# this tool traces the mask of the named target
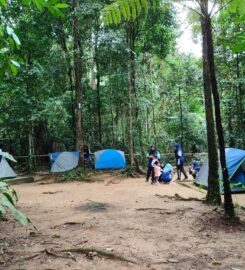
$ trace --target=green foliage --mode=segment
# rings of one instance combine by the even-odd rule
[[[146,160],[141,150],[136,114],[137,108],[142,131],[143,150],[147,151],[149,145],[156,143],[161,153],[172,151],[170,147],[173,142],[183,140],[184,152],[195,151],[206,151],[206,129],[204,111],[201,59],[177,53],[175,45],[178,27],[175,11],[170,3],[161,3],[153,8],[152,2],[145,2],[138,0],[133,2],[114,1],[107,7],[108,1],[96,0],[86,0],[81,2],[78,8],[78,16],[83,50],[82,63],[82,81],[84,142],[90,144],[92,151],[113,147],[129,153],[128,124],[128,45],[125,26],[132,25],[135,32],[135,47],[133,51],[135,63],[135,91],[132,95],[134,149],[135,153],[141,152],[141,162]],[[64,20],[51,16],[47,11],[41,14],[37,8],[33,9],[34,3],[30,2],[24,7],[14,1],[3,10],[4,19],[11,22],[13,32],[9,29],[10,38],[5,45],[1,47],[0,54],[7,54],[14,73],[18,72],[13,79],[12,71],[5,76],[0,85],[0,138],[5,147],[11,147],[16,155],[29,155],[29,135],[32,134],[35,154],[46,154],[54,151],[75,150],[74,120],[73,115],[75,93],[73,53],[73,12],[59,1],[51,3],[61,8],[64,14]],[[240,149],[244,143],[244,131],[241,119],[243,111],[241,107],[244,97],[242,93],[240,99],[239,86],[244,85],[244,61],[243,52],[238,52],[240,79],[236,73],[236,56],[230,46],[243,32],[242,17],[240,13],[229,12],[224,8],[214,26],[216,35],[216,58],[219,88],[221,92],[222,110],[227,142]],[[106,15],[112,24],[118,23],[117,28],[107,27],[100,19],[102,7],[115,10]],[[181,97],[183,117],[183,139],[181,134],[179,89]],[[99,112],[101,117],[102,131],[102,141],[99,140],[98,119]],[[72,172],[64,176],[68,180],[77,178],[77,173]],[[18,49],[13,37],[13,33],[17,35],[21,43]],[[137,19],[131,15],[132,9],[136,10]],[[39,161],[48,164],[48,160],[40,157]],[[100,89],[97,88],[97,75],[99,75]],[[9,34],[5,31],[2,36]]]
[[[216,48],[216,61],[218,77],[219,78],[218,82],[219,88],[222,94],[221,104],[222,104],[223,123],[225,127],[225,133],[227,145],[234,147],[243,148],[245,144],[244,132],[244,107],[245,97],[243,93],[244,77],[244,42],[240,40],[240,36],[242,36],[244,32],[244,20],[245,16],[240,14],[238,10],[235,12],[224,9],[214,21],[214,26],[216,30],[214,33]]]
[[[1,15],[0,22],[0,80],[2,80],[5,75],[9,75],[12,73],[15,77],[20,66],[17,60],[15,53],[15,49],[20,50],[21,42],[19,38],[9,20],[5,16],[8,12],[11,7],[16,4],[16,1],[10,2],[3,0],[0,3],[0,11]],[[29,10],[31,6],[35,6],[41,13],[46,9],[54,16],[58,17],[62,17],[64,16],[60,9],[68,8],[70,6],[64,3],[59,3],[58,0],[23,0],[22,4],[23,8]],[[23,10],[19,11],[23,13]]]
[[[113,3],[103,8],[102,13],[103,19],[106,25],[117,24],[121,23],[121,21],[122,17],[123,17],[125,21],[134,21],[142,12],[143,10],[147,15],[150,5],[154,10],[160,2],[157,0],[113,0]]]
[[[77,168],[62,175],[59,179],[62,182],[80,181],[83,182],[92,182],[99,181],[95,179],[88,169],[84,168]]]
[[[21,211],[17,210],[16,205],[16,204],[18,200],[17,194],[15,191],[15,190],[8,186],[8,184],[2,181],[0,181],[0,220],[5,216],[7,208],[9,210],[13,217],[23,225],[31,224],[30,223],[30,221]]]

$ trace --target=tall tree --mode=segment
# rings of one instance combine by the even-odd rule
[[[202,11],[201,21],[203,41],[203,54],[205,66],[204,67],[204,72],[206,75],[206,80],[209,84],[207,88],[210,88],[213,94],[214,102],[216,126],[218,137],[221,167],[222,171],[224,186],[224,201],[225,213],[229,218],[233,218],[235,215],[232,199],[228,172],[226,163],[224,135],[222,123],[220,105],[220,101],[219,94],[217,86],[215,65],[214,60],[214,53],[213,44],[212,31],[211,16],[209,12],[209,4],[208,0],[201,0],[201,13]]]
[[[83,167],[84,161],[84,148],[83,136],[82,105],[83,107],[82,98],[81,77],[82,68],[81,64],[82,54],[82,47],[80,37],[79,25],[78,16],[78,2],[77,0],[73,0],[72,9],[73,7],[73,29],[74,51],[74,62],[75,84],[75,115],[76,137],[76,149],[81,152],[80,153],[80,163]]]
[[[218,157],[216,141],[215,130],[214,117],[213,110],[212,93],[210,72],[209,68],[208,49],[207,41],[206,28],[205,22],[203,17],[201,15],[201,22],[203,42],[202,49],[203,47],[203,74],[204,88],[205,106],[205,110],[207,131],[208,153],[209,166],[208,181],[208,185],[207,202],[210,204],[221,204],[220,187],[219,183],[218,164]]]
[[[135,35],[134,30],[135,32],[134,23],[132,22],[128,22],[126,28],[127,37],[128,51],[128,122],[129,126],[128,127],[129,142],[130,162],[130,166],[134,166],[135,161],[134,160],[134,148],[133,129],[133,123],[132,102],[132,95],[134,91],[135,85],[135,74],[134,49]]]

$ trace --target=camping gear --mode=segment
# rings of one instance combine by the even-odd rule
[[[124,152],[122,151],[117,150],[113,149],[107,149],[99,151],[98,151],[94,153],[95,165],[95,169],[117,169],[126,167],[126,162]]]
[[[226,155],[226,161],[228,172],[229,173],[231,190],[233,192],[238,192],[245,191],[245,171],[242,169],[244,165],[245,161],[245,151],[243,150],[232,148],[227,148],[225,149]],[[208,186],[208,171],[209,169],[208,162],[207,160],[201,168],[195,180],[195,184],[199,185],[205,188],[209,187]],[[222,193],[224,190],[222,178],[221,166],[219,166],[219,174],[221,179],[220,183],[220,187]]]
[[[160,177],[159,182],[162,182],[167,183],[171,182],[172,178],[172,176],[173,168],[171,164],[167,163],[162,170],[162,175]]]
[[[16,176],[16,174],[10,166],[6,159],[8,159],[12,161],[17,162],[13,157],[13,156],[6,152],[4,152],[0,151],[0,178],[15,178]]]
[[[78,151],[75,151],[71,152],[59,152],[51,153],[49,154],[51,163],[51,172],[55,173],[58,172],[63,172],[71,170],[77,167],[78,165],[80,154]]]

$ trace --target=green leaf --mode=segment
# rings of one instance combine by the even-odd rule
[[[44,12],[43,11],[42,1],[38,0],[32,0],[32,1],[36,6],[40,12]]]
[[[21,45],[20,41],[18,37],[15,33],[12,33],[12,36],[17,45]]]
[[[6,1],[4,0],[0,0],[0,4],[4,7],[6,6]]]
[[[6,28],[8,36],[9,34],[11,37],[14,32],[12,28],[8,26]]]
[[[135,20],[137,16],[136,7],[134,0],[129,0],[129,3],[131,7],[131,15],[133,19],[134,20]]]
[[[0,204],[0,213],[1,213],[0,218],[1,220],[1,216],[5,215],[6,212],[3,206]]]
[[[118,23],[122,22],[121,21],[121,13],[119,9],[117,8],[115,8],[115,12],[117,19]]]
[[[135,2],[137,9],[138,14],[140,14],[141,10],[141,5],[140,0],[135,0]]]
[[[29,6],[31,4],[31,0],[23,0],[24,5]]]
[[[0,198],[0,205],[7,207],[8,207],[12,214],[15,219],[19,221],[22,225],[25,225],[30,224],[30,220],[20,211],[15,208],[6,198]]]
[[[128,1],[130,0],[126,0],[125,3],[126,16],[126,20],[130,20],[131,14],[130,9],[130,5]]]
[[[112,18],[114,23],[117,25],[118,23],[117,17],[114,9],[112,9],[111,12]]]
[[[146,13],[148,13],[149,5],[147,0],[141,0],[142,5]]]
[[[12,64],[16,66],[16,67],[20,67],[20,65],[17,61],[13,60],[11,60]]]
[[[125,20],[127,20],[127,11],[125,6],[121,1],[120,3],[120,8],[122,13]],[[120,13],[120,10],[119,11]]]
[[[14,66],[16,65],[14,65],[11,63],[10,62],[10,67],[13,74],[15,77],[17,74],[17,68]]]
[[[70,6],[68,4],[64,3],[59,3],[55,5],[56,8],[61,9],[69,8]]]
[[[8,184],[2,181],[0,181],[0,188],[3,187],[8,187]]]
[[[0,54],[3,54],[9,51],[9,48],[3,48],[0,50]]]
[[[11,49],[12,50],[14,50],[15,44],[15,43],[12,37],[9,36],[8,38],[8,42]]]
[[[2,193],[13,206],[15,205],[14,201],[9,193],[5,192]]]

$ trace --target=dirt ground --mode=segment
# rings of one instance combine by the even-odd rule
[[[73,182],[65,183],[57,183],[50,179],[44,178],[34,183],[18,185],[14,187],[19,194],[20,200],[18,205],[20,209],[26,213],[39,232],[34,234],[32,227],[25,228],[12,220],[0,223],[0,269],[53,270],[71,269],[76,270],[94,269],[103,270],[145,269],[182,270],[194,269],[198,270],[213,269],[245,269],[245,255],[244,251],[245,235],[245,211],[240,208],[241,225],[230,225],[223,219],[219,209],[207,206],[197,199],[205,198],[205,193],[176,183],[165,185],[151,185],[145,182],[144,178],[130,179],[125,179],[107,174],[99,176],[104,181],[92,183]],[[235,203],[245,207],[245,193],[234,197]],[[182,197],[196,200],[184,201]]]

